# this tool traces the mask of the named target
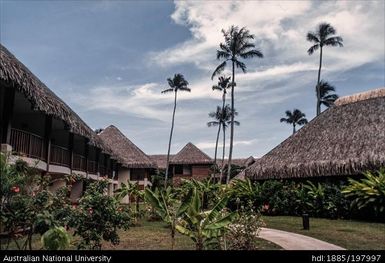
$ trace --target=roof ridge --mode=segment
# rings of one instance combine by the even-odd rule
[[[385,87],[381,87],[383,88],[379,88],[366,91],[357,93],[351,95],[345,96],[339,98],[335,101],[335,105],[338,106],[344,105],[357,102],[375,98],[384,97],[385,97]]]

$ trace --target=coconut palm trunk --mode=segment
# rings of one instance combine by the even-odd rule
[[[221,124],[218,125],[218,130],[216,138],[215,152],[214,157],[214,164],[215,168],[214,175],[216,175],[217,159],[217,154],[218,144],[221,128]]]
[[[168,177],[169,170],[170,152],[172,138],[174,126],[174,122],[176,109],[177,101],[177,90],[175,90],[174,105],[173,113],[172,118],[172,122],[170,134],[168,148],[167,156],[166,169],[165,179],[164,186],[167,187]]]
[[[225,129],[226,131],[225,125],[227,124],[223,123],[222,126],[223,124],[223,144],[222,157],[221,168],[220,179],[220,183],[222,183],[223,174],[224,168],[225,150],[226,138],[226,133]]]
[[[296,130],[296,126],[297,125],[293,124],[293,134],[295,134]]]
[[[320,48],[320,59],[319,64],[318,77],[316,89],[317,97],[317,106],[316,110],[317,116],[320,114],[321,108],[321,104],[320,87],[320,79],[321,73],[322,61],[322,57],[323,53],[322,46]]]
[[[232,153],[233,149],[234,129],[234,113],[233,115],[234,109],[234,96],[235,76],[235,62],[233,58],[232,63],[232,78],[231,97],[231,117],[230,136],[230,146],[229,151],[228,168],[226,182],[227,185],[230,181],[231,169]]]

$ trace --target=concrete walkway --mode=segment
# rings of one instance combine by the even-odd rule
[[[259,235],[260,238],[267,240],[276,244],[280,246],[286,250],[346,250],[343,248],[323,241],[310,237],[290,232],[283,231],[274,229],[265,228],[261,228]]]

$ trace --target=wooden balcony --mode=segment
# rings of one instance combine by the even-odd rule
[[[70,154],[68,149],[67,148],[52,144],[51,146],[51,150],[50,163],[51,164],[63,166],[70,167]]]
[[[44,161],[47,161],[47,157],[46,146],[44,138],[35,134],[22,130],[11,128],[10,143],[15,154]],[[112,178],[113,170],[103,165],[91,160],[87,160],[85,156],[73,152],[72,166],[72,170],[80,171],[96,175],[99,171],[100,176],[107,176]],[[71,155],[69,149],[58,145],[51,144],[50,153],[50,159],[49,164],[71,168]]]
[[[86,158],[84,156],[77,154],[73,154],[73,165],[72,169],[74,170],[86,172],[87,171],[87,167]]]
[[[46,157],[45,146],[43,138],[37,135],[20,130],[16,129],[11,129],[10,142],[14,152],[21,156],[26,156],[32,158],[40,159],[41,160],[46,161]]]

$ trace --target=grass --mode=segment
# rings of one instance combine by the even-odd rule
[[[102,248],[104,250],[171,250],[171,243],[170,230],[165,223],[157,221],[150,222],[146,220],[141,220],[137,226],[130,227],[130,229],[126,231],[122,230],[119,231],[120,241],[119,245],[114,246],[110,243],[104,242]],[[189,237],[176,233],[175,250],[195,250],[195,245]],[[258,239],[257,245],[259,250],[273,250],[282,249],[278,245],[262,239]],[[39,235],[33,235],[33,242],[32,246],[34,250],[42,249]],[[15,244],[11,242],[9,249],[17,249]],[[70,249],[76,249],[76,245],[73,241]],[[75,242],[77,238],[73,238]]]
[[[276,229],[292,232],[309,236],[352,250],[385,250],[385,223],[376,223],[348,220],[335,220],[316,218],[310,218],[310,230],[302,230],[302,217],[282,216],[263,216],[263,219],[266,224],[266,227]]]

